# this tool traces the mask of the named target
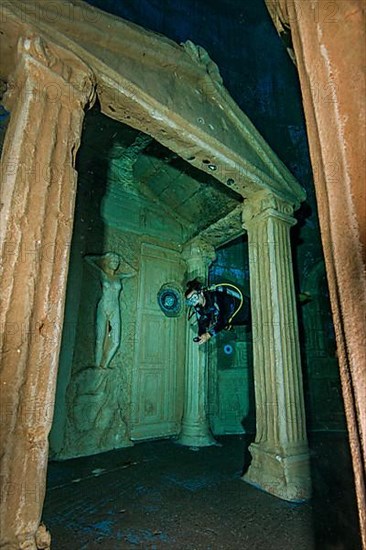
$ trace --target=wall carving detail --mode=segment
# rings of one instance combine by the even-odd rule
[[[107,253],[101,256],[94,256],[90,255],[85,257],[85,261],[98,272],[102,287],[102,295],[98,303],[96,317],[95,352],[95,366],[105,368],[109,367],[112,360],[120,344],[121,336],[121,313],[119,305],[119,297],[123,287],[122,283],[123,279],[131,277],[135,275],[136,271],[116,253]]]
[[[174,283],[169,282],[163,285],[160,289],[157,296],[158,303],[160,308],[164,314],[168,317],[177,317],[181,314],[183,306],[183,296],[181,288]]]
[[[222,87],[223,85],[223,80],[218,67],[216,63],[211,59],[208,53],[202,46],[196,45],[191,41],[187,40],[186,42],[181,44],[184,49],[192,59],[198,63],[206,68],[206,73],[210,76],[212,80],[217,86]]]
[[[247,224],[256,218],[270,216],[274,216],[288,222],[290,225],[294,225],[296,221],[293,217],[294,210],[299,205],[294,205],[287,201],[271,193],[261,192],[254,195],[249,199],[244,202],[242,214],[243,227],[246,228]]]
[[[66,101],[79,101],[78,94],[87,97],[89,107],[93,106],[96,98],[95,87],[95,78],[93,72],[84,62],[73,55],[68,54],[63,48],[47,42],[38,35],[20,38],[18,44],[18,55],[28,68],[31,67],[30,75],[32,80],[29,90],[25,88],[24,92],[37,96],[44,94],[50,102]],[[23,84],[24,75],[22,70],[17,70],[9,79],[6,96],[7,105],[11,106],[13,96],[17,96]],[[45,69],[51,73],[53,81],[45,82],[39,77],[39,73],[44,74]],[[66,93],[58,84],[62,82],[71,85]],[[38,82],[35,87],[33,81]]]

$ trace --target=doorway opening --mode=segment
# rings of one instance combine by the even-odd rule
[[[182,298],[186,281],[186,266],[180,253],[185,243],[196,237],[241,204],[242,198],[209,175],[195,168],[148,136],[101,114],[96,105],[86,116],[81,146],[77,158],[77,167],[79,176],[67,293],[64,326],[59,368],[54,421],[50,436],[50,457],[63,460],[132,445],[133,441],[175,436],[179,434],[183,410],[185,344],[185,308],[181,308],[176,316],[165,316],[157,303],[159,291],[167,283],[175,284]],[[118,313],[120,324],[120,339],[118,348],[105,369],[96,363],[95,347],[98,304],[106,292],[99,272],[91,267],[91,260],[112,253],[118,256],[132,276],[122,280],[118,297],[113,306]]]
[[[253,365],[252,335],[250,315],[249,311],[242,311],[230,331],[223,331],[216,336],[215,345],[210,347],[209,366],[209,412],[211,428],[215,435],[246,434],[249,442],[255,436],[255,407]],[[246,298],[246,307],[250,307],[248,239],[245,234],[216,249],[216,259],[211,265],[209,272],[209,285],[228,283],[237,286]]]

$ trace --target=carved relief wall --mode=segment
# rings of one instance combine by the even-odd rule
[[[344,407],[339,374],[339,369],[334,331],[329,303],[329,293],[326,278],[324,262],[320,259],[304,277],[303,287],[307,296],[309,296],[309,301],[302,306],[302,320],[304,328],[303,336],[304,356],[304,361],[307,368],[306,384],[307,390],[305,394],[308,406],[308,422],[310,429],[319,430],[346,430]]]
[[[142,242],[138,290],[138,304],[135,331],[135,357],[132,371],[131,400],[131,436],[133,440],[156,438],[179,435],[183,409],[185,342],[185,309],[176,317],[169,317],[164,314],[158,304],[157,296],[160,288],[168,281],[173,281],[177,287],[184,288],[185,264],[181,257],[180,251],[166,245]]]
[[[54,421],[50,436],[51,457],[61,459],[100,452],[133,444],[130,440],[179,434],[182,404],[184,353],[184,311],[176,318],[167,318],[158,306],[158,292],[164,282],[171,281],[183,288],[185,267],[180,258],[180,248],[178,241],[182,239],[182,227],[142,195],[134,178],[135,172],[124,163],[118,172],[109,158],[95,160],[88,147],[88,131],[78,157],[79,180],[63,333]],[[102,368],[96,360],[96,327],[98,306],[103,295],[100,270],[93,267],[105,254],[112,252],[119,255],[122,269],[130,271],[132,276],[124,279],[118,297],[118,311],[121,323],[120,343],[106,368]],[[159,412],[150,408],[160,403]],[[133,152],[129,151],[129,159],[134,161]],[[95,173],[96,163],[99,171]]]
[[[103,250],[96,250],[100,253],[112,250],[124,256],[138,273],[124,282],[119,301],[122,325],[120,345],[107,368],[98,367],[95,363],[95,326],[97,305],[101,295],[100,283],[87,266],[83,265],[74,349],[71,359],[71,369],[66,367],[61,353],[59,379],[60,385],[64,376],[69,376],[63,396],[63,403],[59,400],[55,413],[64,416],[65,424],[59,427],[58,434],[50,434],[56,457],[61,458],[94,453],[131,444],[131,414],[135,429],[134,438],[142,438],[136,431],[147,411],[147,401],[154,403],[172,394],[164,387],[150,387],[144,380],[141,369],[145,361],[147,370],[151,369],[155,383],[157,370],[161,367],[164,377],[169,366],[174,366],[173,378],[183,374],[184,352],[173,349],[167,353],[168,344],[179,342],[178,326],[185,318],[168,319],[159,308],[157,301],[157,293],[161,285],[168,278],[182,285],[184,273],[179,264],[179,252],[167,242],[157,240],[146,235],[133,233],[109,226],[105,226]],[[162,258],[155,258],[156,271],[151,262],[146,266],[146,246],[177,260],[169,263],[171,269],[169,275],[164,272]],[[146,355],[150,339],[154,344],[154,349],[160,349],[161,355]],[[171,390],[178,391],[178,387],[173,379]],[[162,435],[158,424],[154,436]],[[156,337],[161,339],[160,345],[156,347]],[[180,430],[176,427],[169,435],[175,434]],[[174,324],[176,334],[169,334]],[[66,319],[65,329],[71,329]],[[145,297],[149,299],[144,307]],[[141,270],[145,272],[143,281]],[[175,414],[175,422],[180,417]],[[76,269],[71,265],[70,270]]]

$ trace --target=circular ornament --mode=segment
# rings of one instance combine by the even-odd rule
[[[182,310],[183,299],[181,290],[178,286],[173,283],[165,283],[160,289],[157,295],[158,302],[159,306],[165,315],[169,317],[175,317],[179,316]]]

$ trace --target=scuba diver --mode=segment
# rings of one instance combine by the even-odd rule
[[[187,305],[195,311],[189,314],[188,320],[195,312],[198,323],[198,336],[193,341],[201,345],[217,335],[221,331],[225,329],[230,329],[235,318],[235,324],[248,324],[250,315],[249,301],[236,286],[230,283],[226,283],[216,284],[206,288],[196,279],[188,282],[185,296]],[[245,315],[240,320],[237,316],[240,312]]]

